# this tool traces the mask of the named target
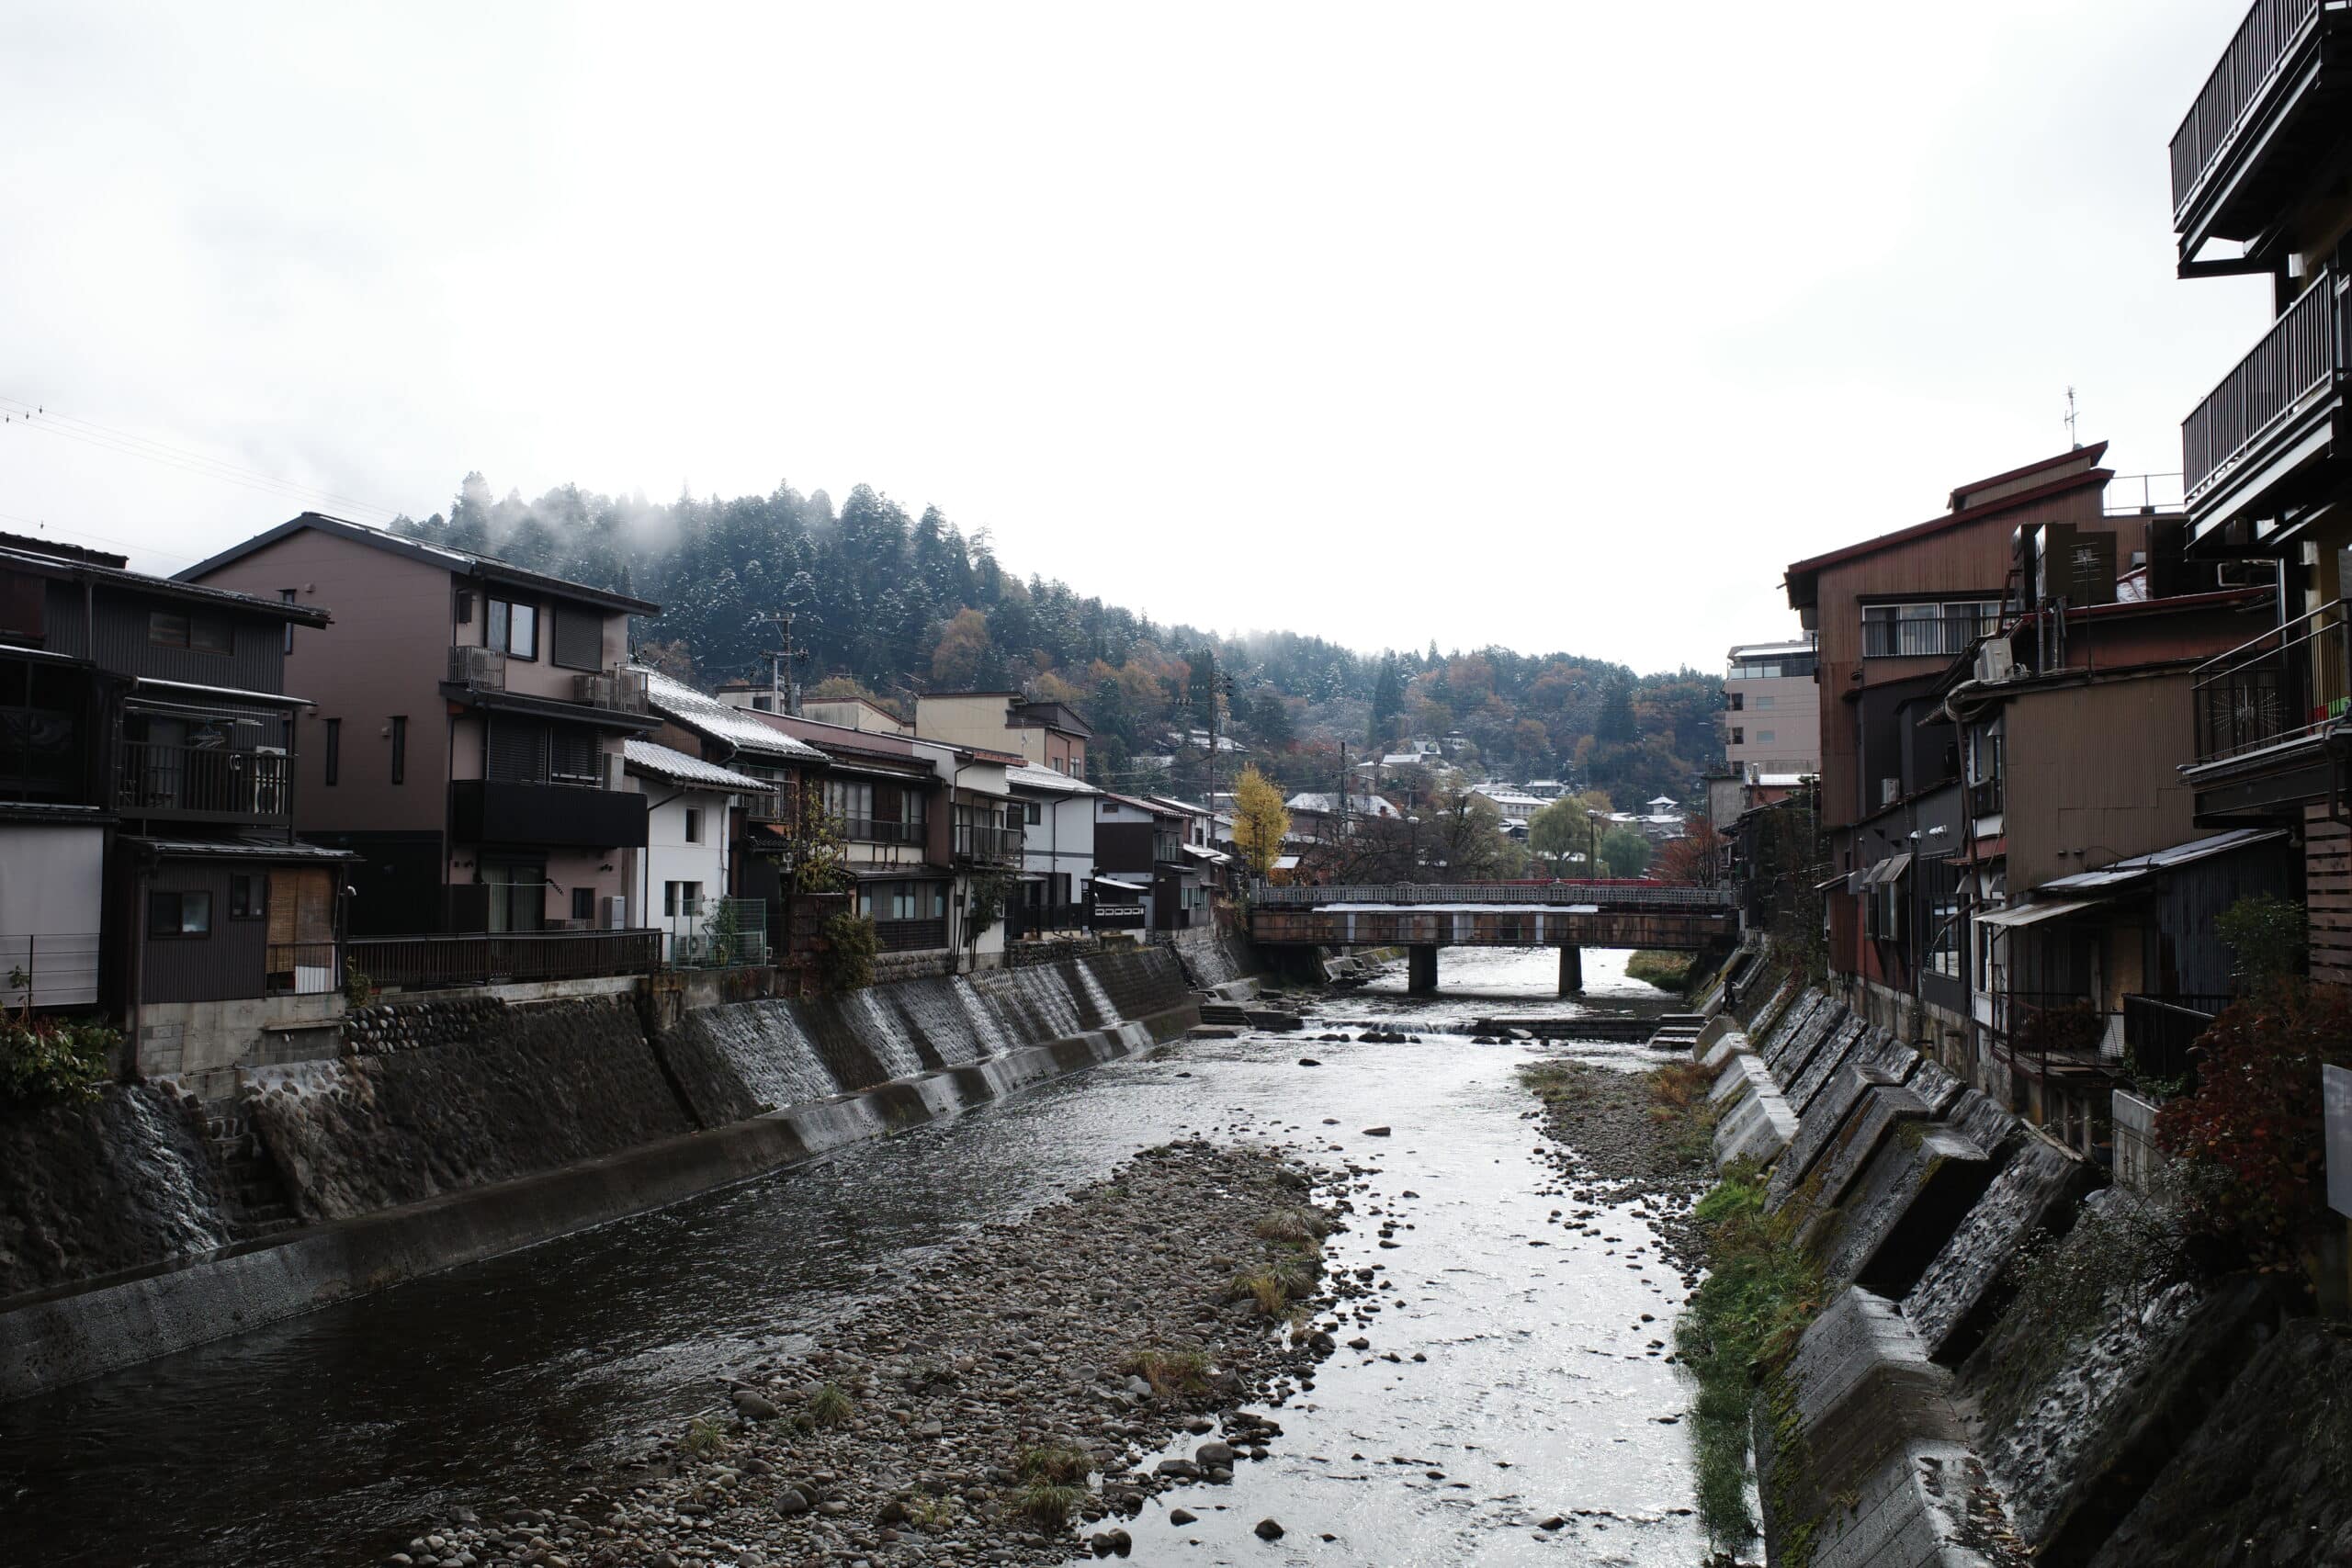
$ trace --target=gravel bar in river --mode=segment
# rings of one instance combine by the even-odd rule
[[[686,1564],[1047,1562],[1083,1554],[1088,1544],[1035,1514],[1036,1503],[1066,1505],[1102,1553],[1128,1547],[1121,1524],[1161,1487],[1227,1476],[1280,1436],[1279,1423],[1239,1407],[1312,1384],[1313,1363],[1335,1348],[1303,1309],[1373,1289],[1353,1274],[1322,1280],[1322,1240],[1347,1202],[1317,1206],[1316,1187],[1344,1180],[1262,1148],[1190,1142],[1160,1146],[1013,1223],[989,1224],[801,1350],[742,1368],[701,1417],[655,1443],[639,1461],[552,1506],[511,1506],[431,1525],[390,1562],[458,1568],[519,1563],[599,1568],[680,1568]],[[1190,1458],[1136,1463],[1186,1433],[1198,1439]]]

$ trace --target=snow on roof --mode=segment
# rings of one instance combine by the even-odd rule
[[[1295,811],[1330,813],[1336,812],[1338,796],[1331,793],[1301,792],[1285,802],[1286,808]],[[1347,798],[1349,810],[1376,817],[1399,817],[1402,813],[1392,804],[1382,796],[1350,795]]]
[[[624,742],[625,765],[631,771],[647,773],[676,783],[729,792],[766,794],[775,787],[771,783],[731,772],[721,766],[646,739],[629,739]]]
[[[696,732],[732,745],[740,751],[767,757],[822,761],[824,752],[764,723],[748,712],[729,706],[694,687],[651,668],[634,666],[646,675],[649,701],[657,712]]]
[[[1047,767],[1025,764],[1019,766],[1009,766],[1006,771],[1007,784],[1016,790],[1028,789],[1078,795],[1089,795],[1101,793],[1096,787],[1080,779]]]

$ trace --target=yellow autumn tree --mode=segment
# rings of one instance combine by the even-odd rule
[[[1271,873],[1291,823],[1281,791],[1252,765],[1244,769],[1235,786],[1234,833],[1236,845],[1254,877],[1263,879]]]

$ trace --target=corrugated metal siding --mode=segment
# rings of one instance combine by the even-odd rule
[[[212,931],[207,938],[146,938],[142,1000],[155,1002],[215,1001],[265,995],[268,921],[265,919],[232,919],[229,914],[230,868],[165,862],[157,867],[150,881],[151,892],[209,891],[213,896]],[[268,867],[254,865],[241,874],[266,879]],[[143,898],[135,916],[143,925],[148,917]]]
[[[156,646],[149,641],[149,615],[155,609],[188,614],[189,606],[101,588],[96,594],[96,633],[93,655],[103,668],[121,673],[254,691],[276,692],[283,690],[283,624],[259,616],[223,613],[232,630],[233,649],[228,654]]]

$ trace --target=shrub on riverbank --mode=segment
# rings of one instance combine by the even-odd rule
[[[1680,1163],[1697,1169],[1705,1168],[1712,1162],[1714,1129],[1719,1119],[1719,1109],[1708,1100],[1714,1075],[1695,1062],[1677,1062],[1654,1070],[1647,1078],[1653,1101],[1649,1115],[1658,1126],[1667,1147]]]
[[[1645,982],[1679,996],[1688,981],[1692,962],[1692,954],[1656,950],[1638,950],[1628,960],[1625,971],[1629,978]]]
[[[1691,1429],[1698,1472],[1697,1495],[1702,1523],[1716,1544],[1736,1550],[1758,1532],[1746,1491],[1747,1456],[1759,1368],[1767,1374],[1785,1361],[1821,1304],[1826,1286],[1819,1266],[1797,1242],[1792,1219],[1765,1212],[1765,1181],[1754,1167],[1744,1162],[1727,1168],[1718,1184],[1699,1202],[1694,1215],[1705,1228],[1709,1275],[1686,1304],[1675,1325],[1676,1356],[1695,1385]]]
[[[110,1076],[110,1055],[121,1041],[119,1032],[96,1021],[60,1021],[44,1018],[0,1018],[0,1103],[34,1105],[94,1101]]]

